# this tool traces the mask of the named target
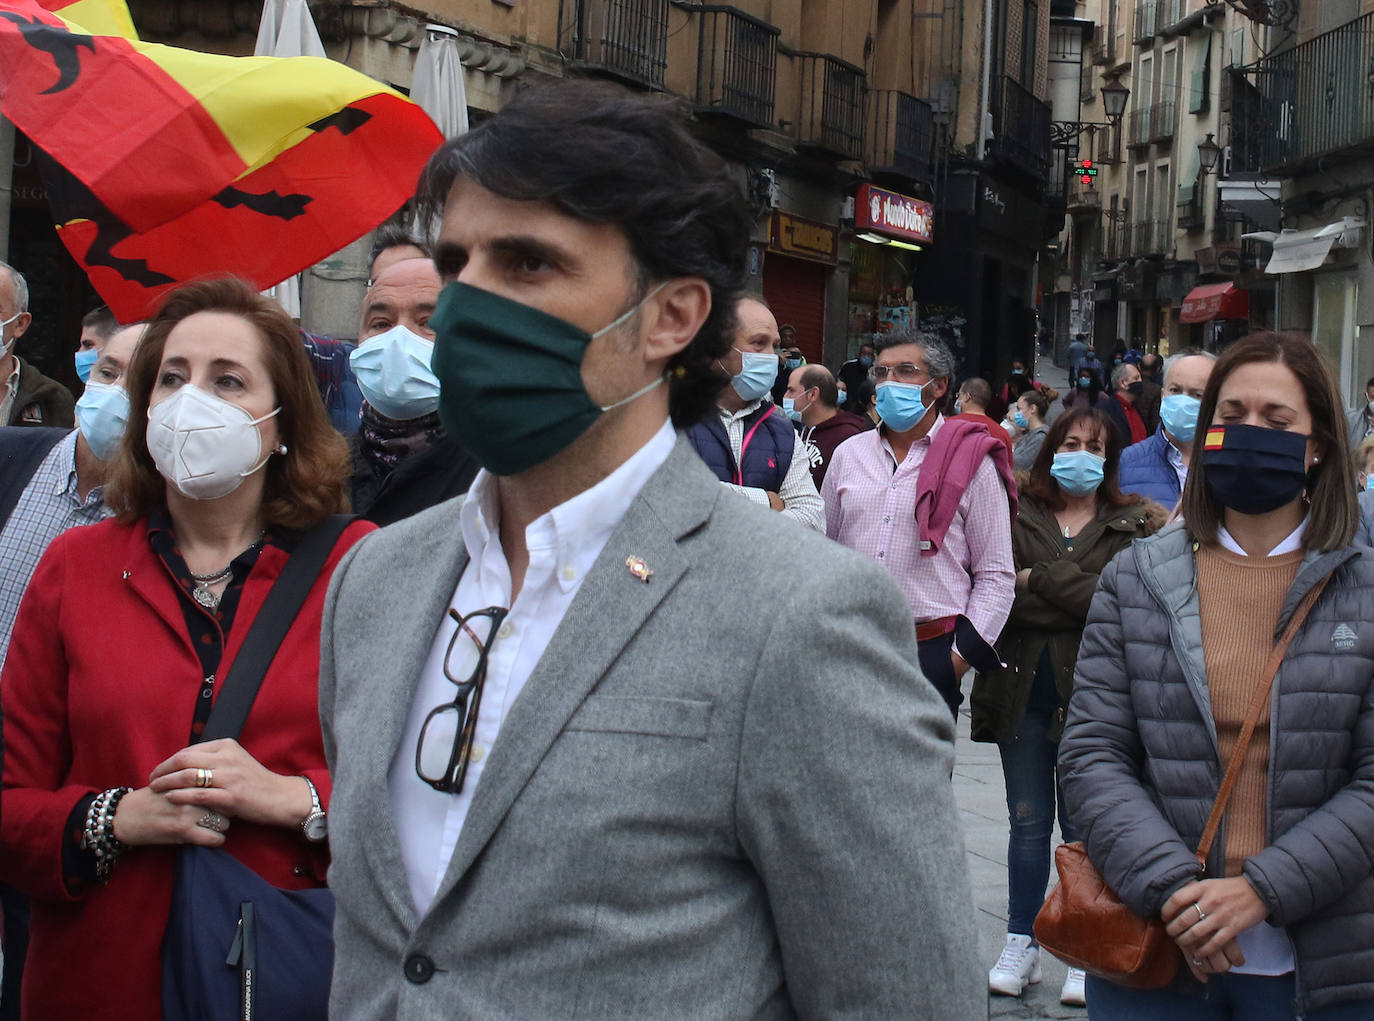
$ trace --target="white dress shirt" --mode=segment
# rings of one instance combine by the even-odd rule
[[[782,514],[805,526],[821,532],[826,531],[824,505],[810,472],[810,463],[804,447],[799,443],[794,430],[792,459],[778,494],[785,504]],[[744,434],[744,420],[765,402],[759,398],[734,413],[717,405],[717,410],[730,442],[731,451],[736,463],[741,463]],[[770,506],[767,490],[722,483],[728,488],[765,507]]]
[[[408,721],[390,767],[388,781],[399,842],[413,899],[421,916],[427,912],[447,870],[489,752],[508,713],[567,612],[581,584],[643,486],[669,456],[677,439],[670,423],[666,422],[651,440],[604,480],[536,519],[525,529],[529,562],[519,595],[511,605],[511,576],[500,540],[498,494],[494,479],[484,470],[478,473],[460,513],[460,527],[470,560],[457,584],[450,606],[462,616],[490,606],[510,607],[491,646],[472,750],[462,791],[456,795],[436,791],[418,777],[414,764],[421,728],[432,709],[452,700],[457,691],[444,674],[444,658],[458,625],[447,613],[439,626],[428,659],[419,678]]]

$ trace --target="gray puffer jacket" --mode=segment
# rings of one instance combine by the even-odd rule
[[[1059,760],[1066,806],[1093,862],[1125,903],[1143,917],[1157,915],[1173,890],[1197,876],[1196,848],[1223,774],[1205,673],[1193,539],[1179,523],[1121,553],[1103,572],[1087,618]],[[1374,558],[1350,549],[1307,555],[1285,600],[1275,634],[1276,641],[1302,597],[1322,576],[1335,574],[1287,653],[1273,688],[1268,804],[1269,846],[1247,860],[1243,871],[1270,912],[1269,922],[1285,926],[1295,948],[1298,1003],[1303,1010],[1374,997]],[[1225,822],[1208,863],[1207,876],[1223,876]]]

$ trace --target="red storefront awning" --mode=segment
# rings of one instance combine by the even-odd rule
[[[1183,323],[1201,323],[1216,319],[1247,319],[1249,314],[1249,291],[1236,287],[1234,283],[1227,282],[1196,287],[1184,298],[1179,318]]]

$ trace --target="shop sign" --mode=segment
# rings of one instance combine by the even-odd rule
[[[1217,259],[1217,272],[1232,276],[1238,275],[1243,267],[1242,253],[1236,249],[1223,249],[1218,252]]]
[[[933,242],[934,208],[930,203],[864,183],[855,197],[855,231],[871,231],[909,242],[928,244]]]
[[[834,226],[775,210],[771,217],[768,250],[780,254],[835,265],[838,260],[838,229]]]

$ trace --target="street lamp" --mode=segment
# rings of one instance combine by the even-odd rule
[[[1209,174],[1216,170],[1222,148],[1215,142],[1213,133],[1209,132],[1204,141],[1199,143],[1197,147],[1198,151],[1200,170],[1203,175]]]
[[[1119,82],[1119,75],[1113,74],[1106,85],[1101,88],[1105,115],[1110,123],[1114,126],[1118,125],[1122,118],[1130,95],[1130,90]]]

